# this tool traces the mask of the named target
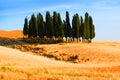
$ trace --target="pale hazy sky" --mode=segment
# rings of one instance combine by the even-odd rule
[[[60,12],[61,14],[62,19],[65,19],[65,12],[68,11],[69,11],[70,16],[70,20],[75,13],[79,13],[79,15],[84,17],[84,13],[87,12],[93,17],[93,19],[95,27],[96,33],[96,38],[93,40],[98,40],[115,41],[120,41],[120,0],[1,0],[0,3],[0,30],[10,30],[23,29],[24,19],[27,15],[28,19],[34,13],[36,14],[40,12],[41,13],[42,13],[45,18],[45,15],[46,11],[50,11],[52,16],[52,12],[55,11]]]

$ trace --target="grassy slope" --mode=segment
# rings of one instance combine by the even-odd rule
[[[116,47],[112,47],[105,43],[107,47],[103,47],[103,49],[100,45],[104,43],[99,44],[100,43],[94,43],[89,45],[83,44],[83,45],[88,47],[89,51],[91,51],[91,47],[90,46],[93,46],[94,49],[96,46],[95,52],[97,49],[99,54],[92,53],[94,54],[88,54],[88,51],[87,51],[80,55],[87,57],[94,56],[95,59],[85,63],[77,64],[70,63],[66,62],[57,61],[42,57],[38,56],[32,55],[32,53],[28,53],[21,52],[16,50],[3,47],[0,47],[0,68],[1,66],[0,73],[1,78],[5,79],[5,80],[10,78],[13,79],[22,79],[24,80],[29,78],[33,80],[37,78],[38,79],[62,79],[70,79],[72,80],[73,78],[76,79],[94,79],[92,80],[101,79],[105,80],[108,79],[119,79],[120,77],[119,72],[120,74],[120,67],[119,63],[120,61],[120,57],[118,54],[120,53],[120,49],[119,51],[117,45]],[[65,46],[61,45],[62,48],[66,48],[65,47],[69,48],[71,46],[73,50],[75,46],[75,44],[66,44]],[[51,48],[51,52],[55,46],[58,47],[58,44],[54,44],[56,45],[41,45],[44,46],[44,47],[47,46],[49,47],[45,47],[49,49]],[[111,50],[115,53],[110,53],[112,52],[110,50]],[[101,50],[103,53],[100,54]],[[18,76],[20,77],[15,77],[15,75]],[[107,54],[107,50],[108,51],[109,54]],[[108,50],[106,49],[109,48],[111,48]],[[81,44],[79,44],[81,48]],[[95,46],[92,45],[97,45]],[[77,43],[76,45],[78,45]],[[59,50],[58,48],[57,50]],[[105,51],[104,49],[105,48]],[[19,76],[20,75],[22,76]]]
[[[77,64],[66,62],[57,61],[46,58],[39,56],[31,55],[34,53],[26,52],[21,52],[17,50],[3,47],[0,46],[0,80],[40,80],[46,80],[48,79],[61,80],[65,79],[70,80],[68,79],[74,80],[72,79],[77,80],[79,79],[84,80],[111,80],[118,80],[120,77],[120,43],[112,42],[95,42],[91,44],[85,44],[81,43],[77,44],[77,43],[66,44],[60,45],[62,44],[41,45],[36,45],[39,47],[43,47],[48,51],[46,52],[51,53],[56,51],[58,52],[57,54],[61,53],[65,53],[70,55],[72,54],[76,54],[80,55],[81,58],[86,57],[84,58],[89,58],[89,61],[87,62],[82,62],[79,64]],[[10,31],[10,33],[5,31],[0,32],[0,37],[11,38],[18,38],[18,34],[19,35],[21,36],[22,32],[21,30],[20,33],[16,33],[20,31]],[[17,36],[14,36],[13,33],[17,35]]]
[[[22,30],[18,30],[8,31],[0,30],[0,37],[7,38],[19,38],[23,37]]]

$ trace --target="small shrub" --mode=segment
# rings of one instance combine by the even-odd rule
[[[63,38],[59,37],[57,41],[59,44],[59,42],[63,42],[64,41]]]
[[[3,66],[2,65],[1,70],[5,71],[9,71],[16,72],[16,69],[15,69],[11,67],[7,67]]]

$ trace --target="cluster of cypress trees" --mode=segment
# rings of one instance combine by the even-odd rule
[[[28,38],[36,38],[34,37],[44,38],[46,35],[46,37],[52,39],[50,38],[55,37],[56,39],[60,37],[62,38],[65,37],[67,41],[68,38],[73,40],[74,42],[74,39],[80,40],[82,39],[84,41],[91,41],[95,36],[95,30],[92,18],[86,11],[85,15],[85,19],[83,19],[83,17],[78,15],[77,13],[73,16],[72,21],[72,26],[70,23],[69,13],[70,12],[66,11],[66,19],[62,21],[60,14],[55,11],[54,10],[53,15],[52,17],[49,11],[46,12],[45,20],[44,22],[43,17],[41,13],[37,14],[37,15],[36,17],[33,13],[29,21],[28,20],[26,16],[24,23],[23,34],[28,36]]]

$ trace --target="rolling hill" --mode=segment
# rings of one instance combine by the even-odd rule
[[[64,60],[60,61],[53,59],[55,58],[50,58],[42,56],[36,55],[37,54],[30,52],[32,51],[22,52],[19,50],[8,48],[4,46],[0,46],[0,80],[119,80],[120,78],[120,43],[118,42],[94,42],[89,44],[83,43],[69,43],[57,44],[53,44],[47,45],[49,44],[36,45],[32,45],[32,47],[36,47],[41,49],[43,48],[47,51],[44,53],[48,54],[57,55],[57,57],[64,53],[63,57],[67,58],[71,55],[78,55],[81,62],[77,63],[72,63],[69,61]],[[9,32],[4,31],[0,31],[0,37],[2,37],[1,40],[2,41],[4,42],[3,38],[6,39],[6,38],[11,39],[13,38],[16,39],[19,37],[22,37],[22,32],[16,31],[7,31]],[[20,35],[18,36],[16,36],[12,34]],[[87,61],[83,60],[86,59],[87,59]],[[10,37],[9,35],[10,33]]]

